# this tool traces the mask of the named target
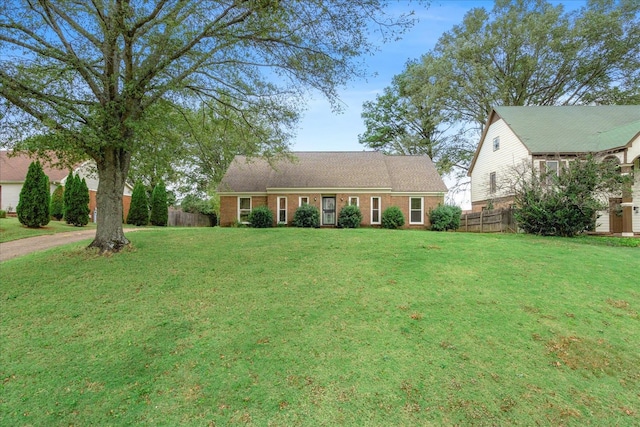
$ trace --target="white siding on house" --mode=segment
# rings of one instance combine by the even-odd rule
[[[632,143],[627,152],[627,159],[630,163],[631,162],[636,158],[640,156],[640,135],[635,138],[635,139]]]
[[[531,156],[526,148],[503,120],[499,119],[489,126],[471,174],[471,201],[473,202],[510,195],[506,190],[504,184],[514,172],[514,168],[518,168],[524,163],[531,164]],[[489,194],[489,177],[492,172],[496,173],[497,190],[495,194]],[[500,137],[500,148],[494,152],[494,137]]]
[[[16,212],[16,207],[19,202],[19,198],[23,183],[1,183],[1,203],[0,210]],[[58,184],[50,184],[50,194],[53,194]]]

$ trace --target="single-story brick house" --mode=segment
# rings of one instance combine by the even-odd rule
[[[489,204],[496,208],[508,206],[513,203],[512,187],[504,185],[513,179],[514,169],[526,166],[535,171],[560,173],[563,165],[592,153],[597,160],[616,162],[620,167],[621,173],[635,175],[632,187],[626,195],[615,195],[608,200],[610,209],[602,212],[596,222],[596,231],[604,233],[620,233],[626,237],[640,232],[640,105],[607,105],[603,106],[509,106],[495,107],[491,112],[470,166],[472,210],[476,211],[485,210]]]
[[[236,156],[218,187],[220,199],[220,226],[229,226],[239,223],[248,223],[248,216],[252,208],[265,205],[274,213],[274,224],[291,224],[297,208],[306,203],[317,207],[321,214],[321,226],[335,227],[340,210],[348,204],[358,205],[363,215],[362,226],[380,226],[383,211],[390,206],[398,206],[405,216],[405,228],[423,228],[429,225],[428,215],[430,210],[443,203],[447,189],[429,156],[393,156],[371,151],[356,152],[292,152],[293,160],[283,159],[270,163],[263,159],[248,159],[243,156]]]
[[[10,155],[9,151],[1,150],[0,155],[0,210],[14,212],[19,201],[19,196],[28,171],[29,165],[37,159],[24,154]],[[96,203],[96,197],[98,185],[97,171],[93,162],[87,161],[74,166],[74,173],[85,179],[89,192],[90,200],[89,205],[91,221],[94,221],[97,214]],[[41,160],[44,173],[49,177],[50,185],[50,192],[53,193],[58,185],[64,186],[69,173],[68,169],[55,167]],[[132,187],[126,184],[123,194],[123,200],[124,218],[128,213],[131,200]]]

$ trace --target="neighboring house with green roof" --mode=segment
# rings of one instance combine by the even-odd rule
[[[398,206],[405,216],[405,228],[423,228],[429,225],[429,210],[443,203],[447,189],[430,158],[426,156],[391,156],[376,152],[364,151],[359,152],[292,152],[292,158],[269,162],[264,159],[248,159],[243,156],[236,156],[223,178],[218,188],[220,199],[220,226],[229,226],[239,223],[248,223],[249,212],[256,207],[266,205],[274,213],[274,224],[291,224],[297,208],[303,204],[312,204],[320,210],[322,226],[335,226],[341,208],[350,204],[358,205],[363,215],[362,226],[380,226],[383,211],[391,206]]]
[[[472,209],[479,212],[491,205],[496,208],[511,205],[514,197],[507,183],[513,178],[515,170],[521,169],[524,165],[538,171],[560,171],[562,164],[591,153],[601,160],[607,159],[619,163],[622,173],[635,173],[631,197],[615,197],[610,199],[610,209],[602,213],[597,222],[597,231],[607,233],[620,233],[627,235],[640,232],[640,105],[624,105],[620,106],[551,106],[495,107],[490,114],[470,167]]]

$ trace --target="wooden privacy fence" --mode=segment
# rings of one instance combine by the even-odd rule
[[[203,214],[197,213],[188,213],[181,210],[169,209],[168,225],[171,226],[199,227],[208,227],[213,225],[211,220],[209,216]]]
[[[517,232],[517,226],[513,214],[513,209],[505,209],[485,210],[485,211],[462,214],[461,218],[460,227],[457,231],[468,232],[480,232],[484,233],[499,232]]]

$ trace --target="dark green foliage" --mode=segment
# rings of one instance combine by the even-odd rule
[[[383,228],[391,229],[395,229],[399,228],[403,226],[405,222],[404,216],[401,210],[396,206],[391,206],[384,210],[382,215],[382,219],[381,223]]]
[[[80,179],[80,175],[74,175],[70,173],[66,180],[63,196],[64,208],[64,217],[66,222],[75,226],[82,226],[87,225],[89,218],[89,195],[85,179]]]
[[[582,161],[578,160],[570,162],[568,166],[561,167],[559,176],[535,173],[527,173],[518,179],[515,195],[515,207],[514,216],[520,228],[531,234],[570,237],[586,231],[594,230],[597,213],[608,206],[597,196],[621,191],[628,177],[620,175],[615,165],[608,162],[599,163],[590,157]]]
[[[6,210],[0,210],[0,218],[5,218],[7,217],[7,213]]]
[[[254,228],[267,228],[273,226],[273,214],[267,206],[259,206],[251,210],[249,217],[250,226]]]
[[[55,190],[51,197],[50,214],[55,220],[59,221],[63,218],[64,214],[64,189],[60,184]]]
[[[149,208],[145,187],[139,180],[135,185],[132,194],[130,208],[127,218],[127,224],[130,224],[138,226],[144,226],[148,224],[149,220]]]
[[[315,206],[308,204],[303,204],[302,206],[298,207],[294,215],[292,224],[297,227],[311,227],[316,228],[320,226],[320,216],[319,209]]]
[[[49,223],[50,217],[50,206],[49,179],[44,173],[41,164],[37,161],[30,164],[27,175],[19,196],[19,202],[16,208],[17,215],[20,223],[31,228],[39,228]]]
[[[164,183],[160,181],[153,190],[151,198],[151,208],[150,221],[152,225],[161,226],[166,226],[168,222],[168,206],[166,189]]]
[[[72,196],[74,192],[75,178],[72,171],[70,172],[66,179],[63,194],[63,216],[66,222],[70,223],[69,219],[69,215],[71,212],[72,200]]]
[[[461,212],[462,212],[460,207],[451,205],[441,205],[433,209],[429,214],[429,218],[431,225],[431,230],[438,231],[457,230],[460,225]]]
[[[347,205],[341,209],[338,218],[338,227],[343,228],[358,228],[362,220],[362,214],[358,206],[354,205]]]

